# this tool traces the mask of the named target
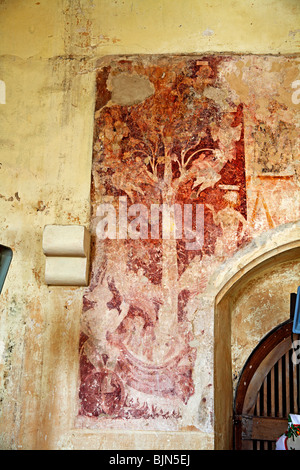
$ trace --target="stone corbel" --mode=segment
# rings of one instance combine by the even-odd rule
[[[45,225],[43,235],[43,252],[46,258],[45,269],[45,284],[49,285],[64,286],[88,286],[89,270],[90,234],[86,227],[78,225]]]

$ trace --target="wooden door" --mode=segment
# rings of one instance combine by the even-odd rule
[[[294,351],[292,347],[292,342],[299,339],[299,335],[292,335],[292,322],[290,321],[272,331],[251,354],[241,375],[236,395],[234,415],[234,444],[236,450],[275,450],[276,441],[287,429],[287,419],[289,413],[299,414],[299,398],[300,388],[299,381],[300,373],[299,364],[296,364]]]

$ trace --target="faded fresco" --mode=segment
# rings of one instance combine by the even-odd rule
[[[205,57],[172,57],[120,58],[99,68],[97,78],[91,199],[92,203],[91,228],[93,239],[91,280],[84,295],[80,342],[79,405],[77,425],[89,427],[174,430],[179,429],[190,399],[196,395],[202,372],[195,367],[200,338],[193,333],[193,322],[197,313],[192,306],[198,298],[199,304],[215,268],[252,240],[259,233],[299,218],[299,115],[291,80],[297,67],[296,59],[243,57],[209,56]],[[164,211],[154,212],[159,207],[173,208],[168,219],[171,237],[164,237]],[[185,229],[176,233],[179,219]]]

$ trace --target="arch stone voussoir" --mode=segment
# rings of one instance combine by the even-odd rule
[[[209,282],[207,292],[214,290],[215,294],[216,306],[233,286],[247,274],[254,273],[256,269],[261,269],[263,263],[267,265],[274,262],[274,257],[279,257],[282,261],[292,259],[300,256],[300,220],[292,223],[282,225],[263,233],[242,249],[237,252],[227,261],[221,264],[215,271]]]

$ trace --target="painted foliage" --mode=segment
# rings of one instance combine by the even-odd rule
[[[97,79],[92,178],[92,227],[93,242],[91,282],[84,296],[80,344],[79,425],[117,428],[128,427],[128,423],[143,429],[177,429],[190,399],[197,393],[195,379],[200,377],[195,369],[198,341],[193,332],[193,312],[190,307],[192,300],[201,297],[214,268],[251,240],[256,233],[266,228],[265,222],[257,223],[260,206],[264,209],[267,224],[275,224],[262,192],[261,178],[272,178],[275,172],[284,181],[295,174],[295,166],[285,151],[287,143],[295,150],[297,143],[288,139],[295,127],[294,116],[288,116],[289,122],[278,122],[277,116],[280,108],[283,114],[287,110],[275,100],[268,103],[274,122],[256,114],[255,99],[239,95],[239,90],[234,88],[239,64],[233,58],[210,56],[200,58],[192,57],[119,59],[99,69]],[[164,212],[152,211],[163,207],[172,209],[168,221],[177,235],[164,237]],[[250,163],[245,160],[245,132],[255,157]],[[280,139],[282,157],[266,143],[273,139]],[[247,200],[247,188],[253,184],[255,199]],[[178,219],[184,228],[177,234]],[[254,70],[249,66],[248,77]]]

